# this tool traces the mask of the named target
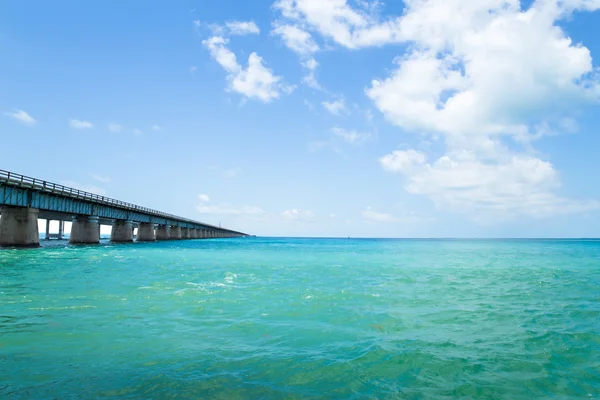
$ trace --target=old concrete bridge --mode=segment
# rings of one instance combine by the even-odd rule
[[[65,221],[73,221],[69,242],[74,243],[89,244],[100,243],[100,225],[112,225],[111,242],[132,242],[134,238],[134,228],[138,227],[136,241],[145,241],[218,238],[227,238],[249,236],[243,233],[199,222],[117,200],[6,171],[0,169],[0,247],[39,247],[38,218],[46,219],[46,238],[50,238],[49,225],[51,220],[60,221],[58,238],[62,237]]]

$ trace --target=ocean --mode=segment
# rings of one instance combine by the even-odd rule
[[[70,246],[64,241],[44,242],[42,249],[0,249],[0,398],[13,399],[569,399],[600,399],[600,240],[442,240],[243,238],[146,243]]]

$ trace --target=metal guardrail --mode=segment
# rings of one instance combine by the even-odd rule
[[[92,201],[99,204],[106,205],[143,213],[154,216],[172,219],[180,221],[202,225],[222,230],[229,230],[215,226],[151,209],[92,193],[91,193],[38,179],[10,172],[11,171],[0,170],[0,183],[5,183],[9,185],[24,188],[31,189],[77,199]]]

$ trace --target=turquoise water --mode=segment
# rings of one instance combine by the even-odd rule
[[[249,238],[74,247],[62,242],[51,242],[40,249],[0,251],[0,397],[10,399],[170,399],[256,399],[260,398],[429,399],[458,398],[471,399],[600,399],[600,241],[553,241],[286,239]]]

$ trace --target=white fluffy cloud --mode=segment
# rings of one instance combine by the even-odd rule
[[[75,119],[69,119],[69,124],[72,128],[77,129],[91,129],[93,128],[93,124],[91,122],[83,120]]]
[[[466,136],[519,135],[530,130],[530,122],[555,116],[569,111],[570,107],[597,95],[597,82],[593,81],[592,59],[587,48],[574,44],[555,23],[554,19],[541,4],[524,12],[503,8],[489,14],[486,8],[463,2],[445,2],[441,10],[425,12],[422,6],[405,16],[411,29],[405,33],[421,46],[396,61],[397,68],[388,79],[374,80],[367,94],[390,121],[403,128],[439,132],[454,136],[452,140],[461,140]],[[465,15],[460,21],[467,26],[456,26],[457,21],[449,15]],[[456,7],[449,11],[450,4]]]
[[[578,105],[599,99],[598,77],[588,48],[572,42],[556,22],[577,9],[600,9],[600,2],[581,0],[562,1],[538,0],[528,9],[522,10],[519,0],[485,0],[474,2],[455,0],[409,0],[404,14],[398,22],[403,40],[414,43],[410,51],[395,60],[396,68],[388,78],[374,80],[366,92],[387,119],[402,129],[443,138],[447,148],[446,154],[429,162],[426,154],[414,150],[396,151],[380,159],[385,170],[404,175],[408,192],[429,196],[438,207],[458,212],[494,215],[522,215],[541,216],[584,211],[599,207],[597,202],[570,199],[559,196],[560,181],[557,173],[550,162],[539,159],[518,148],[518,144],[538,138],[551,127],[561,128],[572,116]],[[516,146],[506,146],[511,139]]]
[[[8,116],[20,122],[30,126],[34,125],[36,122],[36,120],[23,110],[15,109],[14,111],[10,112],[5,112],[4,115]]]
[[[344,98],[341,98],[336,100],[330,101],[323,101],[322,104],[325,109],[330,113],[337,116],[348,113]]]
[[[268,68],[263,63],[263,59],[254,52],[250,54],[248,61],[248,66],[245,68],[238,63],[235,54],[225,46],[228,44],[228,39],[218,36],[214,36],[202,42],[209,50],[212,56],[228,73],[229,90],[237,92],[248,98],[255,98],[265,102],[269,102],[279,97],[282,92],[287,93],[291,92],[293,88],[283,83],[281,77],[277,76]]]
[[[302,56],[310,56],[319,50],[319,47],[314,40],[311,34],[297,26],[288,24],[282,24],[276,24],[273,30],[273,34],[280,36],[288,48]]]
[[[315,75],[315,71],[319,64],[314,57],[314,53],[318,52],[320,49],[309,32],[296,25],[279,22],[276,22],[272,33],[281,37],[286,46],[300,56],[302,66],[309,71],[303,81],[310,87],[317,89],[321,89],[320,85],[317,81]]]
[[[280,12],[283,18],[298,26],[305,27],[316,32],[342,46],[354,49],[364,47],[381,45],[401,41],[401,31],[398,17],[382,21],[378,16],[377,9],[379,5],[378,1],[371,2],[363,1],[357,2],[358,6],[353,8],[346,0],[279,0],[274,3],[274,8]]]
[[[564,198],[553,193],[561,186],[557,174],[551,163],[526,155],[508,153],[498,159],[487,162],[480,160],[474,153],[466,151],[457,152],[443,156],[431,163],[426,162],[426,155],[412,150],[395,152],[380,159],[382,167],[391,172],[404,175],[407,180],[406,189],[409,193],[429,196],[439,208],[459,213],[469,213],[478,217],[495,216],[507,217],[520,215],[542,217],[558,214],[580,212],[598,208],[600,204],[596,201],[581,201]]]
[[[252,21],[230,21],[225,25],[228,30],[230,35],[240,35],[259,34],[260,30],[256,23]]]

